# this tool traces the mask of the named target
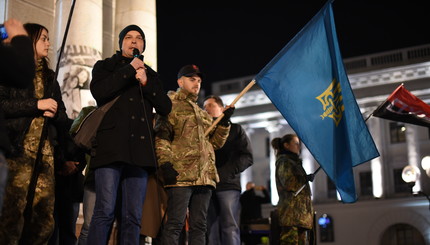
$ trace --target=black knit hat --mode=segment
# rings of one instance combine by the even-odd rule
[[[144,44],[143,51],[146,49],[146,42],[145,35],[141,28],[139,26],[132,24],[133,25],[129,25],[122,30],[119,34],[119,45],[120,51],[122,47],[122,43],[125,36],[129,31],[136,31],[140,33],[143,39]]]

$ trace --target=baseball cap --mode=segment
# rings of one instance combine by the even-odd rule
[[[204,76],[204,74],[200,71],[199,67],[193,64],[189,65],[186,65],[184,66],[179,70],[177,78],[179,78],[183,76],[190,77],[191,77],[195,75],[199,76],[202,80]]]

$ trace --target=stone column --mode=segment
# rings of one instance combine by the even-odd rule
[[[136,24],[144,31],[146,39],[146,48],[144,54],[145,63],[150,66],[155,70],[157,70],[157,41],[156,18],[156,0],[128,0],[126,5],[122,0],[117,0],[116,9],[115,37],[114,46],[116,48],[118,48],[118,35],[122,29],[128,25],[132,24]]]
[[[252,171],[253,166],[251,166],[249,167],[241,173],[241,178],[240,178],[242,190],[246,190],[246,183],[253,180]],[[242,127],[245,131],[247,135],[251,142],[252,142],[252,138],[251,137],[254,132],[254,129],[245,124],[246,125],[241,125]],[[252,143],[251,144],[252,146]]]
[[[55,30],[56,25],[54,21],[55,11],[55,2],[52,0],[24,1],[22,0],[0,0],[0,23],[2,23],[6,20],[10,18],[15,18],[21,21],[23,24],[28,22],[40,24],[46,27],[49,32],[49,36],[51,40],[51,46],[49,50],[48,57],[50,60],[50,68],[55,69],[56,60],[55,51],[52,46],[52,40],[54,40],[56,35]]]
[[[119,32],[115,34],[115,20],[116,20],[115,16],[116,0],[103,0],[103,47],[102,58],[104,59],[110,57],[118,50],[119,50],[118,39],[114,43],[115,37],[119,36]]]
[[[69,118],[74,119],[79,113],[82,107],[96,104],[93,99],[89,90],[89,84],[91,80],[91,70],[96,61],[101,59],[102,43],[102,0],[80,0],[76,2],[66,43],[60,62],[60,69],[58,75],[58,81],[61,87],[63,101],[64,101]],[[57,9],[57,26],[58,30],[55,42],[55,48],[59,53],[71,6],[71,0],[58,0],[56,5]]]
[[[420,158],[420,151],[419,146],[418,131],[417,127],[420,127],[415,125],[410,124],[406,124],[406,140],[407,144],[408,164],[414,166],[415,166],[419,169],[421,169],[420,164],[421,159]],[[413,192],[415,193],[419,191],[422,191],[422,188],[420,179],[418,179],[412,189]]]
[[[373,195],[375,198],[379,198],[383,197],[384,193],[383,182],[384,184],[384,169],[382,153],[383,149],[383,138],[381,125],[382,119],[378,118],[371,117],[367,122],[368,127],[374,141],[378,150],[381,155],[380,157],[375,158],[370,161],[372,176],[373,191]]]

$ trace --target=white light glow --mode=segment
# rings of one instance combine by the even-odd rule
[[[407,166],[403,168],[402,174],[402,178],[406,183],[410,183],[415,182],[419,179],[420,173],[420,171],[416,166],[408,165]]]
[[[421,163],[422,168],[425,170],[430,170],[430,156],[424,156],[426,157],[422,158]]]
[[[277,205],[279,200],[279,196],[277,191],[276,182],[276,178],[275,174],[276,170],[275,162],[276,162],[274,155],[273,149],[271,147],[271,151],[270,155],[273,157],[270,157],[270,176],[271,194],[271,201],[272,205],[276,206]]]
[[[373,196],[376,198],[381,198],[383,194],[382,171],[382,165],[379,157],[375,159],[371,160],[372,179],[373,191]]]
[[[250,121],[260,121],[257,123],[259,123],[262,125],[252,125],[250,126],[254,128],[259,127],[267,127],[268,123],[267,119],[274,118],[282,117],[282,116],[279,111],[274,111],[276,112],[268,112],[252,114],[244,116],[232,116],[231,120],[232,122],[240,124],[241,123],[245,123],[249,124]],[[261,124],[262,123],[266,123],[265,124]]]

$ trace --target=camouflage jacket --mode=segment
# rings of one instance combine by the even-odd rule
[[[174,169],[179,173],[176,186],[185,186],[208,185],[215,187],[219,179],[215,164],[215,155],[214,150],[221,148],[224,144],[228,136],[230,126],[226,127],[218,125],[206,136],[204,135],[206,130],[211,126],[213,120],[211,116],[197,105],[197,96],[187,92],[179,88],[177,92],[169,91],[168,95],[172,102],[172,110],[168,116],[158,116],[155,127],[156,137],[156,150],[159,166],[169,161],[173,164]]]
[[[302,162],[298,155],[287,151],[285,154],[278,154],[276,162],[276,183],[279,196],[279,201],[277,207],[279,214],[279,221],[281,226],[291,226],[300,227],[308,229],[312,229],[313,223],[313,210],[311,198],[311,191],[307,180],[306,179],[306,173],[302,166]],[[305,184],[305,188],[302,189],[297,196],[293,195]]]

